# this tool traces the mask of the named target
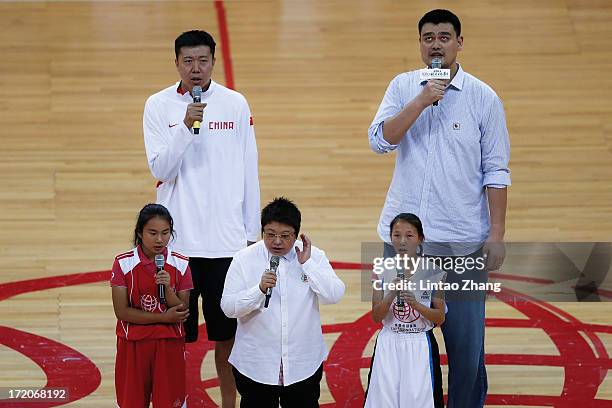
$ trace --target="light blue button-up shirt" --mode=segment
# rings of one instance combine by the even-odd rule
[[[426,82],[420,80],[420,70],[400,74],[391,81],[368,132],[370,145],[374,152],[382,154],[398,149],[393,177],[387,195],[378,226],[378,234],[386,242],[390,241],[390,222],[400,212],[410,212],[416,214],[422,221],[427,243],[459,243],[453,246],[455,255],[465,255],[477,249],[488,237],[490,225],[489,212],[485,186],[502,188],[511,184],[509,167],[510,145],[503,107],[500,99],[488,85],[467,73],[459,66],[457,73],[447,88],[438,106],[430,106],[425,109],[404,136],[398,145],[390,145],[383,137],[383,122],[400,112],[402,108],[419,94]],[[431,255],[443,254],[429,251]]]

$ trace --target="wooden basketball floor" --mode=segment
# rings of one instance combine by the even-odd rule
[[[322,407],[359,407],[377,328],[367,314],[371,305],[360,297],[360,243],[378,241],[375,229],[393,168],[394,156],[377,156],[369,149],[366,132],[389,81],[399,72],[420,67],[416,24],[423,13],[434,7],[452,8],[462,20],[465,43],[459,58],[466,70],[491,85],[504,101],[512,147],[511,175],[506,240],[516,242],[612,241],[612,4],[609,0],[429,1],[367,0],[341,1],[220,1],[134,1],[0,2],[0,171],[0,255],[0,387],[71,386],[73,407],[114,407],[115,323],[107,280],[114,255],[129,248],[137,210],[155,198],[154,181],[147,168],[141,126],[144,99],[178,79],[174,67],[173,41],[180,32],[195,28],[210,30],[219,43],[214,78],[239,90],[247,97],[254,116],[259,151],[262,204],[281,194],[293,199],[303,211],[303,229],[338,265],[337,271],[349,289],[340,304],[322,308],[325,337],[331,350],[322,384]],[[612,309],[609,303],[544,302],[533,300],[514,303],[501,296],[488,302],[486,339],[489,392],[487,406],[612,407]],[[210,344],[203,341],[187,348],[191,406],[217,406],[219,395]]]

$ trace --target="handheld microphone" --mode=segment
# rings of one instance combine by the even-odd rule
[[[199,103],[201,102],[201,98],[202,88],[199,86],[194,86],[192,91],[193,99],[193,103]],[[194,135],[195,134],[199,134],[200,126],[200,122],[198,121],[194,121],[193,126]]]
[[[155,255],[155,262],[157,269],[158,273],[163,270],[165,262],[165,260],[164,255],[160,254],[156,254],[158,255]],[[166,304],[164,285],[162,284],[158,284],[158,293],[161,305],[162,304]]]
[[[271,257],[270,262],[270,266],[269,270],[274,273],[276,274],[277,269],[279,265],[280,260],[280,256],[275,255]],[[267,308],[269,303],[270,298],[272,293],[272,287],[270,287],[269,289],[268,287],[265,297],[265,302],[264,307]]]
[[[434,57],[431,62],[431,68],[434,69],[441,69],[442,65],[442,61],[441,58],[435,57]],[[434,101],[433,106],[438,106],[438,101]]]
[[[403,310],[403,306],[404,302],[402,301],[399,293],[398,292],[396,299],[396,305],[398,310]],[[405,276],[404,269],[396,269],[397,273],[397,277],[401,279],[401,283],[403,286],[403,280],[404,282]]]

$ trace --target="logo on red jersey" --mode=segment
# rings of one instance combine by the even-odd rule
[[[149,294],[145,294],[141,296],[140,302],[142,309],[143,310],[149,312],[153,312],[157,309],[159,305],[157,299],[153,296]]]

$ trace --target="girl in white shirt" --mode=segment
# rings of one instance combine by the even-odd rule
[[[365,407],[386,408],[413,407],[426,408],[439,406],[441,399],[441,374],[438,349],[432,331],[434,327],[443,324],[445,317],[445,305],[443,291],[428,290],[428,284],[442,282],[445,275],[442,271],[427,263],[426,259],[417,254],[417,249],[425,238],[421,222],[415,214],[401,213],[394,218],[390,225],[392,245],[402,261],[408,258],[404,281],[397,277],[398,272],[396,268],[384,270],[377,285],[373,285],[372,316],[375,322],[382,322],[383,327],[377,338],[368,380],[368,387],[365,398]],[[403,283],[401,290],[393,290],[389,283],[397,284]],[[434,398],[435,390],[438,395]]]

